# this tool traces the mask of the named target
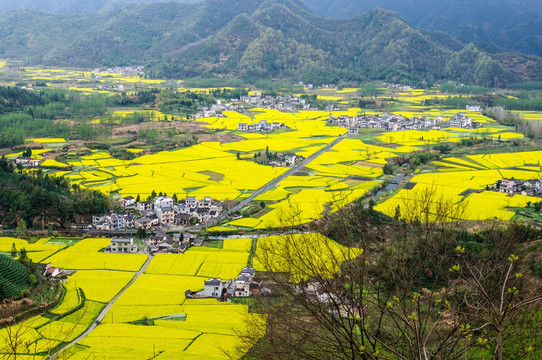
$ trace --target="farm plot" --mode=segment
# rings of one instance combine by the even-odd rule
[[[293,234],[281,236],[271,236],[258,238],[257,246],[254,261],[254,267],[257,271],[288,272],[294,281],[299,281],[314,276],[314,274],[329,274],[330,276],[338,271],[341,264],[345,261],[356,257],[362,254],[363,250],[361,249],[345,247],[322,235],[317,233],[306,233],[302,234]],[[304,260],[308,255],[313,255],[318,261],[309,268]]]
[[[147,274],[159,274],[214,277],[229,279],[236,277],[242,268],[247,266],[250,247],[248,245],[246,241],[228,241],[225,245],[224,250],[220,249],[206,248],[193,248],[183,254],[162,254],[156,255],[146,271]],[[229,250],[234,246],[234,250]]]
[[[80,241],[74,245],[60,252],[55,254],[48,259],[53,265],[64,269],[83,270],[114,270],[135,271],[139,270],[146,260],[146,256],[142,254],[128,254],[104,253],[100,251],[110,244],[110,239],[99,238],[95,239],[89,238]]]
[[[60,244],[48,244],[49,238],[44,238],[34,243],[30,243],[25,240],[21,239],[6,237],[0,237],[0,252],[10,253],[14,243],[16,248],[19,252],[23,247],[27,252],[28,257],[34,262],[39,262],[47,258],[56,252],[61,250],[66,245]]]
[[[276,188],[258,196],[256,201],[274,201],[266,206],[271,210],[255,219],[246,218],[233,221],[227,225],[260,229],[302,224],[321,218],[326,211],[333,212],[359,198],[363,196],[366,192],[379,184],[376,179],[384,173],[382,169],[388,158],[402,154],[406,149],[402,148],[395,152],[390,148],[368,145],[359,140],[351,139],[344,139],[329,151],[321,155],[304,167],[308,172],[308,176],[292,175],[280,182]]]
[[[512,154],[508,153],[485,155],[475,155],[459,158],[446,158],[442,161],[436,163],[442,166],[440,173],[419,174],[410,181],[416,184],[412,190],[402,189],[396,195],[374,208],[392,216],[398,204],[402,209],[409,208],[408,203],[414,201],[424,193],[433,192],[435,199],[440,199],[454,204],[458,207],[464,207],[461,211],[463,220],[482,220],[495,218],[508,220],[515,216],[513,212],[507,210],[508,207],[523,207],[528,202],[538,202],[539,198],[520,195],[509,196],[504,193],[499,193],[492,191],[486,191],[486,187],[491,186],[504,178],[513,178],[525,180],[534,179],[539,179],[541,175],[539,166],[529,167],[528,164],[538,164],[542,158],[542,151]]]

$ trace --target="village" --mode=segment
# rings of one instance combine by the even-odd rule
[[[298,96],[286,95],[271,96],[271,95],[262,96],[261,92],[252,93],[254,94],[242,96],[238,99],[232,99],[230,103],[225,103],[218,99],[216,103],[209,107],[204,107],[197,113],[192,116],[195,118],[218,117],[225,117],[222,111],[235,111],[241,113],[245,111],[245,106],[256,107],[268,109],[273,109],[281,111],[291,112],[299,110],[315,110],[306,100]],[[240,131],[252,131],[257,130],[270,131],[276,128],[276,124],[275,127],[264,128],[260,127],[248,128]]]
[[[463,113],[458,113],[447,122],[444,122],[442,117],[432,118],[426,118],[425,116],[409,118],[395,114],[384,113],[381,115],[361,115],[352,117],[344,115],[336,117],[331,113],[327,124],[347,128],[350,135],[358,135],[360,128],[368,128],[379,129],[387,131],[420,130],[421,129],[440,129],[444,127],[467,129],[473,129],[482,127],[482,123],[474,122]]]
[[[488,190],[492,190],[504,193],[507,193],[511,196],[515,195],[534,196],[538,196],[542,197],[542,179],[520,180],[514,178],[510,179],[505,178],[494,183],[492,187],[488,186]]]
[[[101,231],[106,231],[140,229],[149,230],[165,228],[173,228],[184,227],[204,223],[217,218],[223,210],[223,203],[210,197],[206,196],[198,200],[197,196],[187,196],[184,200],[176,201],[176,194],[173,198],[166,195],[159,195],[152,200],[140,201],[131,196],[124,197],[118,201],[124,210],[108,214],[92,215],[92,224],[76,224],[72,227],[82,230],[89,229]]]

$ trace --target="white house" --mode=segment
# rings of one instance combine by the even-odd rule
[[[16,164],[19,164],[24,167],[36,167],[40,165],[42,161],[43,160],[29,158],[27,157],[18,157],[16,160]]]
[[[233,286],[234,288],[234,292],[233,296],[238,297],[246,297],[250,296],[250,279],[246,276],[242,274],[240,274],[234,282]]]
[[[158,196],[160,197],[156,197],[154,201],[154,209],[157,210],[166,207],[172,208],[173,206],[173,200],[171,197],[167,196]]]
[[[111,246],[110,248],[112,253],[136,253],[138,249],[137,250],[137,245],[133,243],[133,238],[112,238],[111,241]]]
[[[483,108],[481,106],[477,105],[467,105],[466,108],[467,111],[474,112],[482,112],[483,110]]]
[[[295,165],[296,157],[296,155],[292,155],[288,154],[290,155],[285,155],[284,160],[285,158],[286,163],[291,166]]]
[[[55,277],[60,273],[60,269],[55,267],[53,267],[51,263],[46,264],[46,268],[43,275],[46,276],[51,277]]]
[[[125,208],[134,207],[135,205],[135,201],[134,197],[130,196],[124,198],[123,199],[122,197],[121,202]]]
[[[221,279],[219,278],[212,278],[204,282],[204,291],[203,293],[204,297],[212,297],[217,298],[221,296],[223,287],[223,283]]]
[[[185,204],[189,206],[192,209],[194,209],[198,207],[198,205],[197,196],[187,196],[185,200]]]

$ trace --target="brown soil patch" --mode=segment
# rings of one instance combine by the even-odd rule
[[[366,167],[377,168],[381,169],[385,166],[381,164],[372,163],[363,161],[358,161],[354,164],[358,166],[364,166]]]
[[[119,137],[131,135],[137,133],[141,130],[154,129],[165,130],[172,129],[183,132],[188,132],[196,134],[204,133],[208,131],[208,129],[199,125],[198,123],[191,121],[172,121],[170,122],[146,122],[138,124],[121,125],[113,127],[113,136],[119,136]]]
[[[198,143],[205,142],[209,142],[230,143],[240,141],[245,139],[242,137],[237,135],[222,133],[218,133],[214,134],[199,134],[198,137]]]

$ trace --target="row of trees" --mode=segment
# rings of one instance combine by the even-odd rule
[[[542,138],[542,122],[538,121],[529,121],[523,118],[520,114],[511,112],[507,110],[501,106],[496,106],[485,109],[483,114],[492,118],[496,120],[500,123],[507,126],[515,126],[517,131],[522,132],[526,137],[533,138]]]

